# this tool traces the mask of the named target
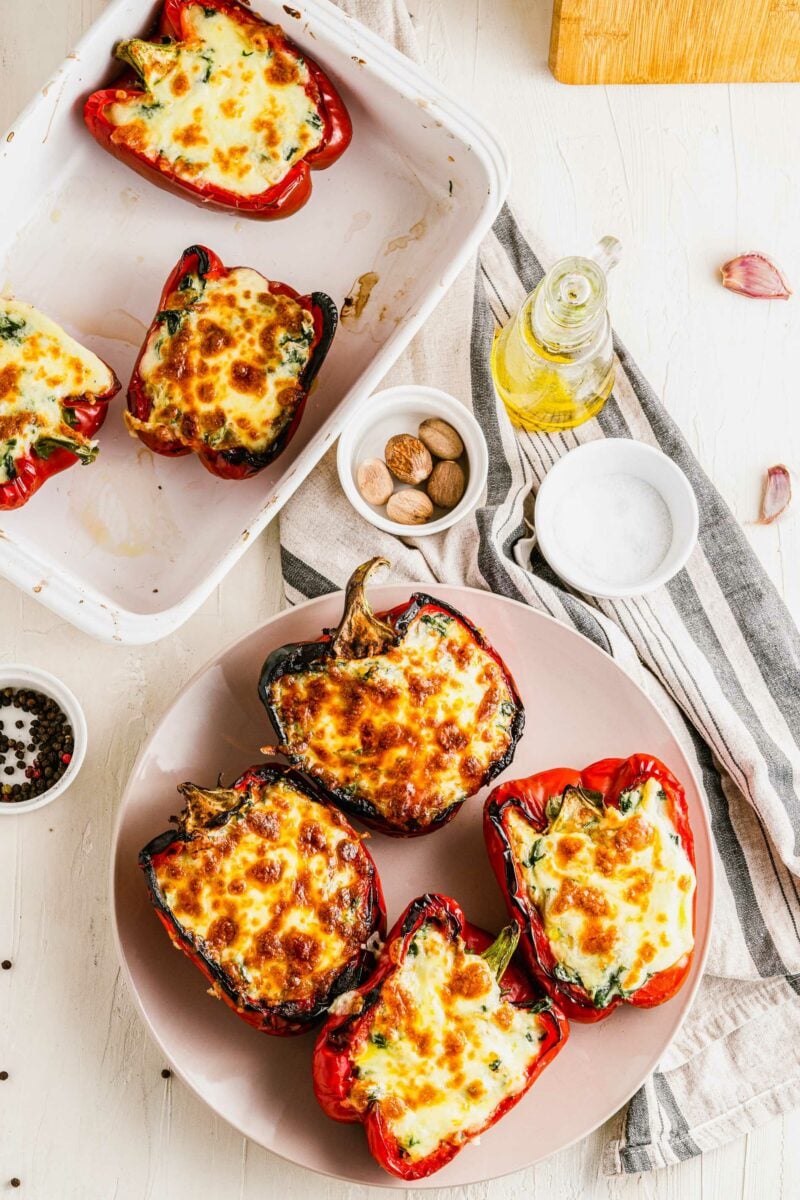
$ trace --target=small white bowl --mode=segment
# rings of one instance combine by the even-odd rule
[[[661,451],[643,443],[625,438],[602,438],[577,447],[558,460],[545,477],[536,497],[534,519],[537,542],[543,556],[560,578],[579,591],[601,598],[618,598],[640,595],[653,591],[667,582],[684,567],[697,541],[699,522],[698,506],[694,492],[684,473]],[[664,556],[655,568],[636,580],[617,584],[604,578],[599,578],[566,553],[556,534],[556,516],[560,503],[568,493],[583,483],[608,475],[631,475],[651,485],[661,497],[669,513],[672,526],[671,542]]]
[[[64,793],[72,784],[80,771],[86,752],[88,737],[87,725],[82,708],[71,690],[61,681],[51,674],[38,668],[19,664],[0,665],[0,690],[10,687],[37,691],[55,701],[63,711],[72,729],[73,747],[71,760],[65,772],[51,788],[39,795],[19,802],[0,801],[0,815],[16,815],[42,808]],[[0,708],[0,719],[10,709]],[[0,785],[4,776],[0,774]]]
[[[470,411],[454,397],[436,388],[412,385],[403,385],[384,390],[365,399],[352,414],[339,440],[337,454],[337,467],[342,488],[354,508],[375,527],[401,537],[420,537],[442,532],[462,519],[477,505],[486,483],[488,472],[488,449],[480,426]],[[356,485],[356,471],[360,463],[371,458],[383,458],[387,439],[396,434],[417,435],[421,421],[436,416],[451,424],[464,442],[467,480],[464,496],[452,510],[435,509],[433,518],[422,525],[407,525],[392,521],[386,516],[385,508],[369,504],[361,495]],[[396,490],[404,490],[409,486],[396,481]]]

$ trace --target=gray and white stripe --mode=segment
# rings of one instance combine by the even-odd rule
[[[574,431],[544,436],[514,432],[496,398],[488,366],[494,323],[503,323],[541,276],[543,267],[507,206],[482,246],[473,281],[463,275],[389,379],[435,383],[470,401],[489,445],[490,467],[486,498],[473,517],[439,537],[398,541],[356,518],[339,488],[331,451],[280,516],[284,575],[290,603],[341,587],[354,566],[376,552],[388,555],[396,577],[421,582],[465,583],[527,602],[576,628],[613,657],[647,691],[675,730],[705,792],[711,816],[718,865],[715,928],[707,970],[692,1011],[659,1069],[627,1106],[616,1137],[607,1146],[605,1166],[608,1173],[644,1171],[697,1155],[800,1102],[800,636],[731,514],[622,344],[616,341],[618,368],[616,389],[598,418]],[[636,438],[660,448],[680,466],[694,486],[703,517],[699,544],[686,568],[667,587],[650,596],[624,601],[601,601],[574,594],[559,581],[536,552],[525,567],[514,561],[514,545],[525,533],[525,507],[557,457],[584,441],[607,436]],[[344,7],[413,54],[411,26],[401,0],[348,0]]]

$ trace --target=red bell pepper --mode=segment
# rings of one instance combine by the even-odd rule
[[[375,615],[365,595],[365,584],[371,572],[389,562],[375,557],[355,570],[347,586],[343,619],[336,630],[327,630],[315,641],[287,645],[272,652],[263,666],[258,690],[280,743],[279,749],[297,766],[310,774],[333,802],[371,827],[393,836],[416,836],[431,832],[452,819],[464,801],[476,793],[510,764],[524,726],[524,708],[510,672],[479,629],[450,605],[422,592],[388,612]],[[430,634],[423,649],[419,640]]]
[[[611,808],[625,814],[631,796],[650,779],[659,782],[668,820],[695,873],[694,845],[684,790],[679,782],[663,763],[651,755],[635,754],[626,759],[610,758],[593,763],[582,771],[558,768],[501,784],[490,793],[484,808],[484,834],[490,862],[504,895],[509,913],[519,926],[522,952],[529,970],[571,1019],[590,1023],[606,1018],[623,1002],[642,1008],[657,1006],[672,998],[685,982],[691,966],[692,952],[684,953],[674,964],[651,975],[640,987],[628,993],[601,997],[600,1004],[580,983],[563,977],[564,973],[547,936],[540,911],[533,900],[509,831],[509,815],[516,811],[536,832],[546,833],[567,793],[574,792],[601,822],[603,811]],[[692,934],[694,930],[695,894],[692,906]]]
[[[25,371],[35,361],[33,349],[25,355],[26,330],[26,313],[36,311],[16,301],[0,302],[0,345],[3,349],[3,369],[0,373],[0,464],[7,479],[0,483],[0,512],[21,508],[50,477],[78,463],[91,463],[98,453],[92,440],[106,419],[109,401],[119,392],[120,384],[111,368],[99,359],[108,372],[109,384],[104,390],[96,393],[85,392],[59,397],[60,421],[57,428],[32,439],[28,448],[15,453],[16,438],[11,428],[22,419],[36,419],[25,411]],[[12,399],[17,401],[12,410],[4,411]],[[7,421],[9,428],[8,434],[2,428]]]
[[[352,138],[352,125],[342,98],[325,72],[284,34],[279,25],[272,25],[234,0],[165,0],[151,41],[194,45],[196,40],[189,18],[190,9],[220,14],[234,22],[252,43],[252,49],[241,56],[266,55],[265,62],[282,62],[285,72],[308,70],[304,90],[314,104],[316,130],[321,138],[306,154],[293,160],[281,179],[255,194],[245,194],[203,177],[203,169],[191,176],[183,166],[183,175],[177,164],[186,158],[179,143],[171,157],[162,148],[149,154],[136,137],[126,136],[126,126],[114,124],[108,112],[111,106],[128,101],[137,102],[150,94],[130,56],[130,42],[119,43],[116,53],[134,69],[125,71],[114,86],[91,93],[84,106],[84,120],[92,136],[111,154],[159,186],[186,196],[205,206],[236,211],[253,217],[274,218],[290,215],[304,205],[311,194],[311,170],[329,167],[344,153]],[[262,151],[264,159],[273,155],[271,138],[266,131]],[[234,100],[226,87],[224,104]],[[208,73],[200,86],[208,84]]]
[[[407,1181],[425,1178],[446,1165],[467,1142],[479,1136],[518,1103],[568,1040],[568,1024],[556,1005],[537,995],[526,975],[511,962],[519,936],[511,925],[494,940],[484,931],[468,923],[459,905],[447,896],[427,894],[411,902],[390,932],[373,974],[355,990],[340,997],[317,1038],[312,1064],[314,1091],[325,1113],[336,1121],[363,1123],[372,1157],[389,1173]],[[420,1139],[398,1132],[397,1122],[405,1113],[449,1101],[460,1111],[433,1146],[415,1158],[412,1152]],[[444,962],[440,987],[430,981],[439,977],[429,973],[417,994],[402,974],[426,963],[428,929],[438,932],[453,957]],[[516,1025],[515,1034],[525,1048],[524,1063],[489,1056],[510,1046],[499,1033]],[[378,1063],[402,1053],[400,1069],[382,1085]],[[435,1065],[450,1074],[435,1089],[426,1072]],[[432,995],[431,1010],[445,1015],[426,1019],[425,996]],[[489,1094],[479,1075],[496,1082],[495,1095]],[[477,1106],[485,1094],[492,1108]],[[364,1066],[366,1050],[374,1066]],[[494,979],[502,985],[496,994]]]
[[[195,306],[202,306],[210,285],[232,279],[241,268],[226,268],[216,254],[206,247],[195,245],[185,250],[165,283],[157,311],[135,364],[127,395],[128,426],[152,451],[172,458],[194,452],[209,472],[224,479],[245,479],[261,471],[285,449],[300,424],[309,391],[331,345],[338,321],[336,306],[327,295],[319,291],[303,297],[288,285],[261,278],[263,289],[271,298],[286,297],[296,302],[295,318],[304,312],[309,322],[308,339],[303,344],[306,363],[290,390],[289,400],[281,403],[279,417],[262,431],[263,439],[257,448],[236,443],[235,430],[214,448],[209,443],[209,434],[186,404],[186,388],[197,382],[206,366],[201,336],[195,333],[196,345],[187,342],[186,321]],[[163,357],[174,354],[176,366],[170,385],[170,404],[166,415],[154,405],[152,390],[142,372],[142,362],[154,341],[164,345]],[[269,356],[274,347],[266,351],[247,351],[253,360],[254,373],[260,374],[266,388],[274,377]],[[219,322],[232,321],[229,330],[219,325],[219,336],[236,340],[242,328],[237,309],[226,310],[233,315],[226,317],[224,305],[214,313]],[[226,396],[222,393],[215,398],[216,412],[225,412]],[[258,300],[252,299],[255,321],[265,311]],[[293,350],[298,343],[289,340],[288,347]]]
[[[171,941],[201,970],[215,994],[249,1024],[266,1033],[283,1036],[305,1032],[319,1020],[335,997],[359,983],[373,962],[372,940],[385,934],[385,905],[378,871],[362,840],[338,810],[328,806],[307,781],[285,765],[266,764],[248,769],[230,788],[200,789],[189,783],[180,787],[186,806],[177,821],[178,827],[155,838],[138,854],[152,904]]]

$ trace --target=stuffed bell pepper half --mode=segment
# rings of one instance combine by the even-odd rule
[[[21,508],[48,478],[78,463],[92,463],[98,452],[94,437],[105,420],[109,401],[121,388],[112,369],[33,306],[13,299],[0,298],[0,511]]]
[[[501,784],[488,796],[484,812],[484,830],[488,854],[511,915],[520,928],[522,952],[530,971],[570,1018],[591,1023],[609,1016],[622,1002],[646,1009],[670,1000],[684,984],[690,970],[695,938],[695,854],[684,789],[663,763],[651,756],[637,753],[626,759],[607,758],[580,771],[559,768]]]
[[[175,829],[158,836],[141,851],[139,858],[153,906],[173,943],[195,963],[211,985],[211,990],[251,1025],[269,1034],[286,1035],[304,1032],[323,1015],[336,995],[357,985],[374,961],[372,946],[385,932],[385,909],[380,882],[373,860],[344,816],[318,796],[309,783],[286,766],[269,764],[251,768],[228,789],[205,790],[188,783],[179,787],[186,804]]]
[[[407,1181],[425,1178],[446,1165],[471,1140],[479,1136],[518,1103],[567,1041],[568,1024],[554,1003],[534,990],[526,975],[510,962],[519,936],[515,926],[506,927],[496,939],[467,922],[459,904],[447,897],[428,893],[412,902],[392,929],[373,974],[360,987],[339,997],[319,1034],[313,1055],[313,1083],[318,1100],[327,1115],[338,1121],[363,1123],[371,1155],[388,1173]]]
[[[138,357],[128,391],[126,420],[129,430],[155,452],[172,458],[194,452],[209,472],[224,479],[245,479],[259,472],[282,452],[298,428],[310,387],[330,347],[338,319],[336,307],[324,292],[301,296],[286,284],[271,282],[250,267],[226,268],[211,250],[197,244],[186,249],[164,285],[157,313]]]
[[[165,0],[155,31],[150,39],[130,38],[116,43],[115,54],[128,68],[114,85],[92,93],[84,107],[85,124],[98,143],[121,161],[159,185],[205,205],[263,218],[285,217],[301,207],[311,194],[311,170],[329,167],[345,152],[353,129],[345,105],[327,74],[276,26],[235,0]]]
[[[372,827],[394,836],[416,836],[435,830],[453,817],[463,802],[482,788],[511,762],[524,725],[523,705],[508,669],[481,633],[466,617],[444,602],[419,592],[391,611],[376,616],[365,595],[365,584],[372,571],[389,563],[377,557],[357,568],[347,585],[344,616],[337,630],[325,630],[317,641],[287,645],[273,652],[264,664],[258,689],[286,757],[313,778],[335,804]]]

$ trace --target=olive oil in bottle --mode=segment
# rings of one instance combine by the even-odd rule
[[[606,304],[607,295],[606,274],[618,261],[622,246],[614,237],[604,237],[589,257],[566,257],[555,264],[495,338],[491,364],[494,383],[513,424],[528,430],[551,431],[575,427],[599,413],[612,389],[614,378],[612,335]]]

